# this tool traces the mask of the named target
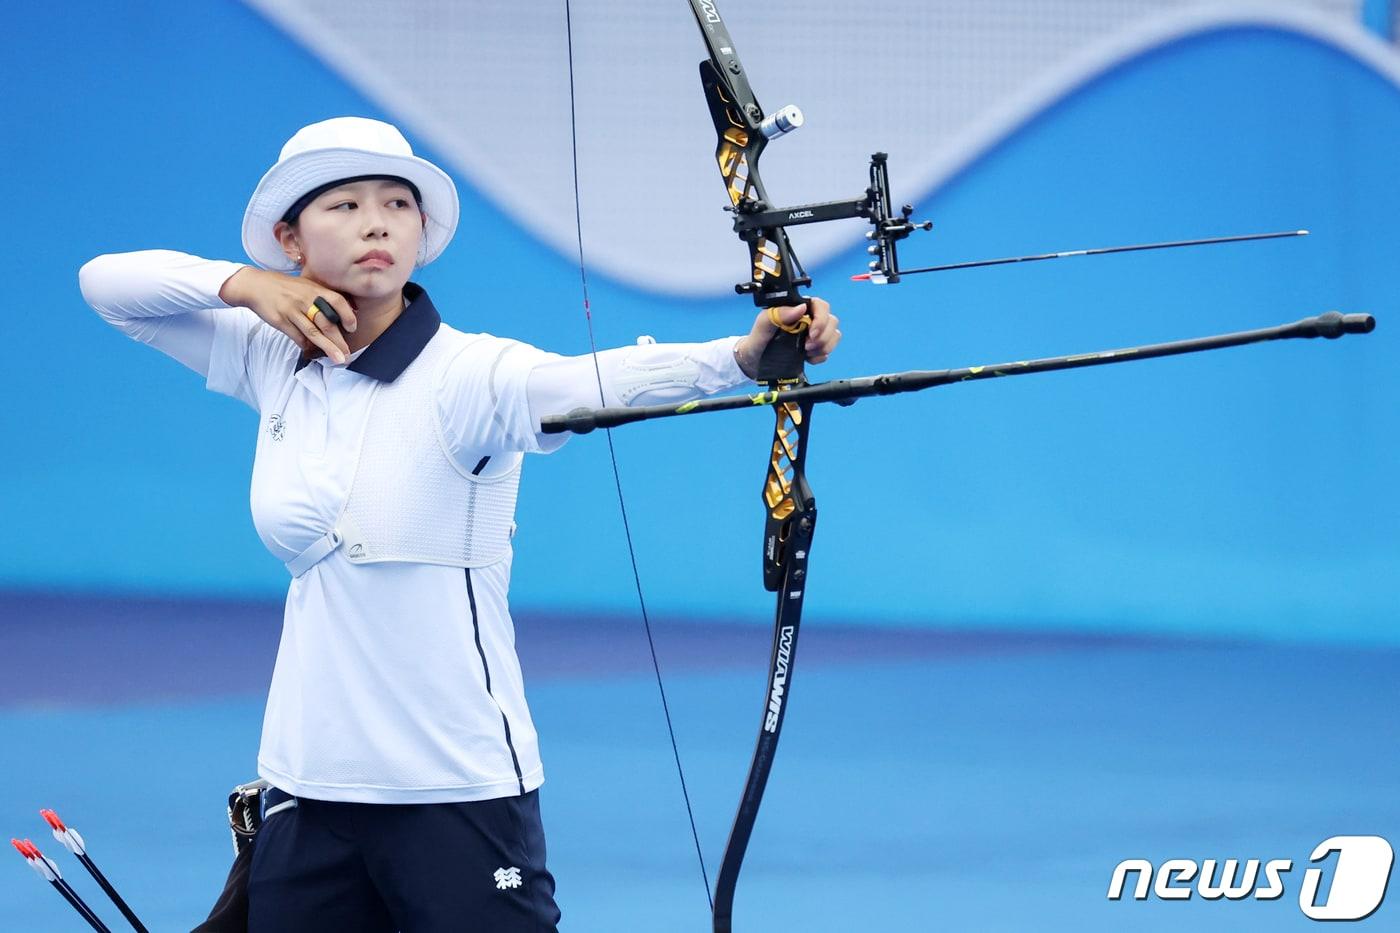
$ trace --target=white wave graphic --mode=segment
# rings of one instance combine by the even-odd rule
[[[1099,74],[1168,42],[1228,27],[1254,25],[1302,34],[1345,51],[1400,85],[1400,55],[1359,25],[1361,0],[1277,0],[1267,3],[1204,3],[1181,0],[977,0],[955,3],[914,0],[741,3],[720,4],[755,92],[766,110],[797,103],[808,118],[803,129],[772,144],[764,154],[762,176],[778,206],[861,195],[871,151],[888,151],[894,197],[917,203],[1028,120]],[[571,260],[576,258],[567,35],[563,4],[437,0],[244,0],[303,44],[447,161],[447,167],[536,237]],[[715,140],[696,70],[705,49],[690,11],[678,0],[578,0],[572,14],[581,210],[588,267],[639,288],[674,295],[706,295],[728,290],[747,270],[747,251],[730,230],[723,187],[713,161]],[[793,228],[791,239],[804,264],[812,268],[863,237],[862,221]],[[462,229],[452,250],[472,249],[489,272],[490,232]]]

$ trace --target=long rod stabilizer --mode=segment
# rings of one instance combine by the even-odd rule
[[[832,381],[793,388],[782,392],[767,391],[745,396],[726,396],[693,400],[678,406],[659,405],[630,408],[577,409],[564,415],[548,416],[541,420],[543,434],[570,432],[583,434],[599,428],[608,428],[643,420],[783,404],[830,402],[847,405],[859,398],[908,392],[961,382],[1112,364],[1219,349],[1274,340],[1319,337],[1334,339],[1347,334],[1369,334],[1375,327],[1375,318],[1368,314],[1343,314],[1333,311],[1278,326],[1149,345],[1032,360],[929,371],[921,370]]]

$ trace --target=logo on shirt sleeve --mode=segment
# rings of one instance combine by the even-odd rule
[[[496,887],[500,890],[504,890],[518,888],[523,884],[520,871],[517,867],[510,867],[508,868],[500,868],[495,871],[493,876],[496,882]]]

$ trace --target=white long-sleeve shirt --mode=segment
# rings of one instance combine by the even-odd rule
[[[410,562],[355,563],[337,549],[290,582],[258,759],[259,775],[292,794],[316,799],[380,803],[421,803],[488,799],[528,792],[544,781],[536,735],[526,703],[507,600],[511,555],[486,566],[465,568]],[[324,356],[306,364],[294,342],[245,308],[228,307],[219,297],[220,288],[242,265],[159,250],[96,257],[79,272],[83,295],[102,318],[135,340],[149,344],[205,377],[209,389],[240,399],[260,414],[250,500],[255,526],[267,549],[285,563],[333,527],[348,498],[375,385],[395,380],[433,339],[462,344],[432,390],[441,437],[422,441],[441,445],[461,469],[486,477],[517,469],[523,453],[556,450],[568,435],[540,435],[539,417],[599,403],[593,357],[563,357],[493,335],[466,335],[442,323],[426,292],[410,284],[406,310],[381,336],[339,366]],[[674,403],[743,385],[730,338],[696,344],[654,344],[603,351],[598,358],[607,406]]]

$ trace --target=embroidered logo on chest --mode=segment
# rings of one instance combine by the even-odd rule
[[[280,414],[272,414],[268,421],[268,433],[273,441],[282,441],[285,435],[286,423]]]

